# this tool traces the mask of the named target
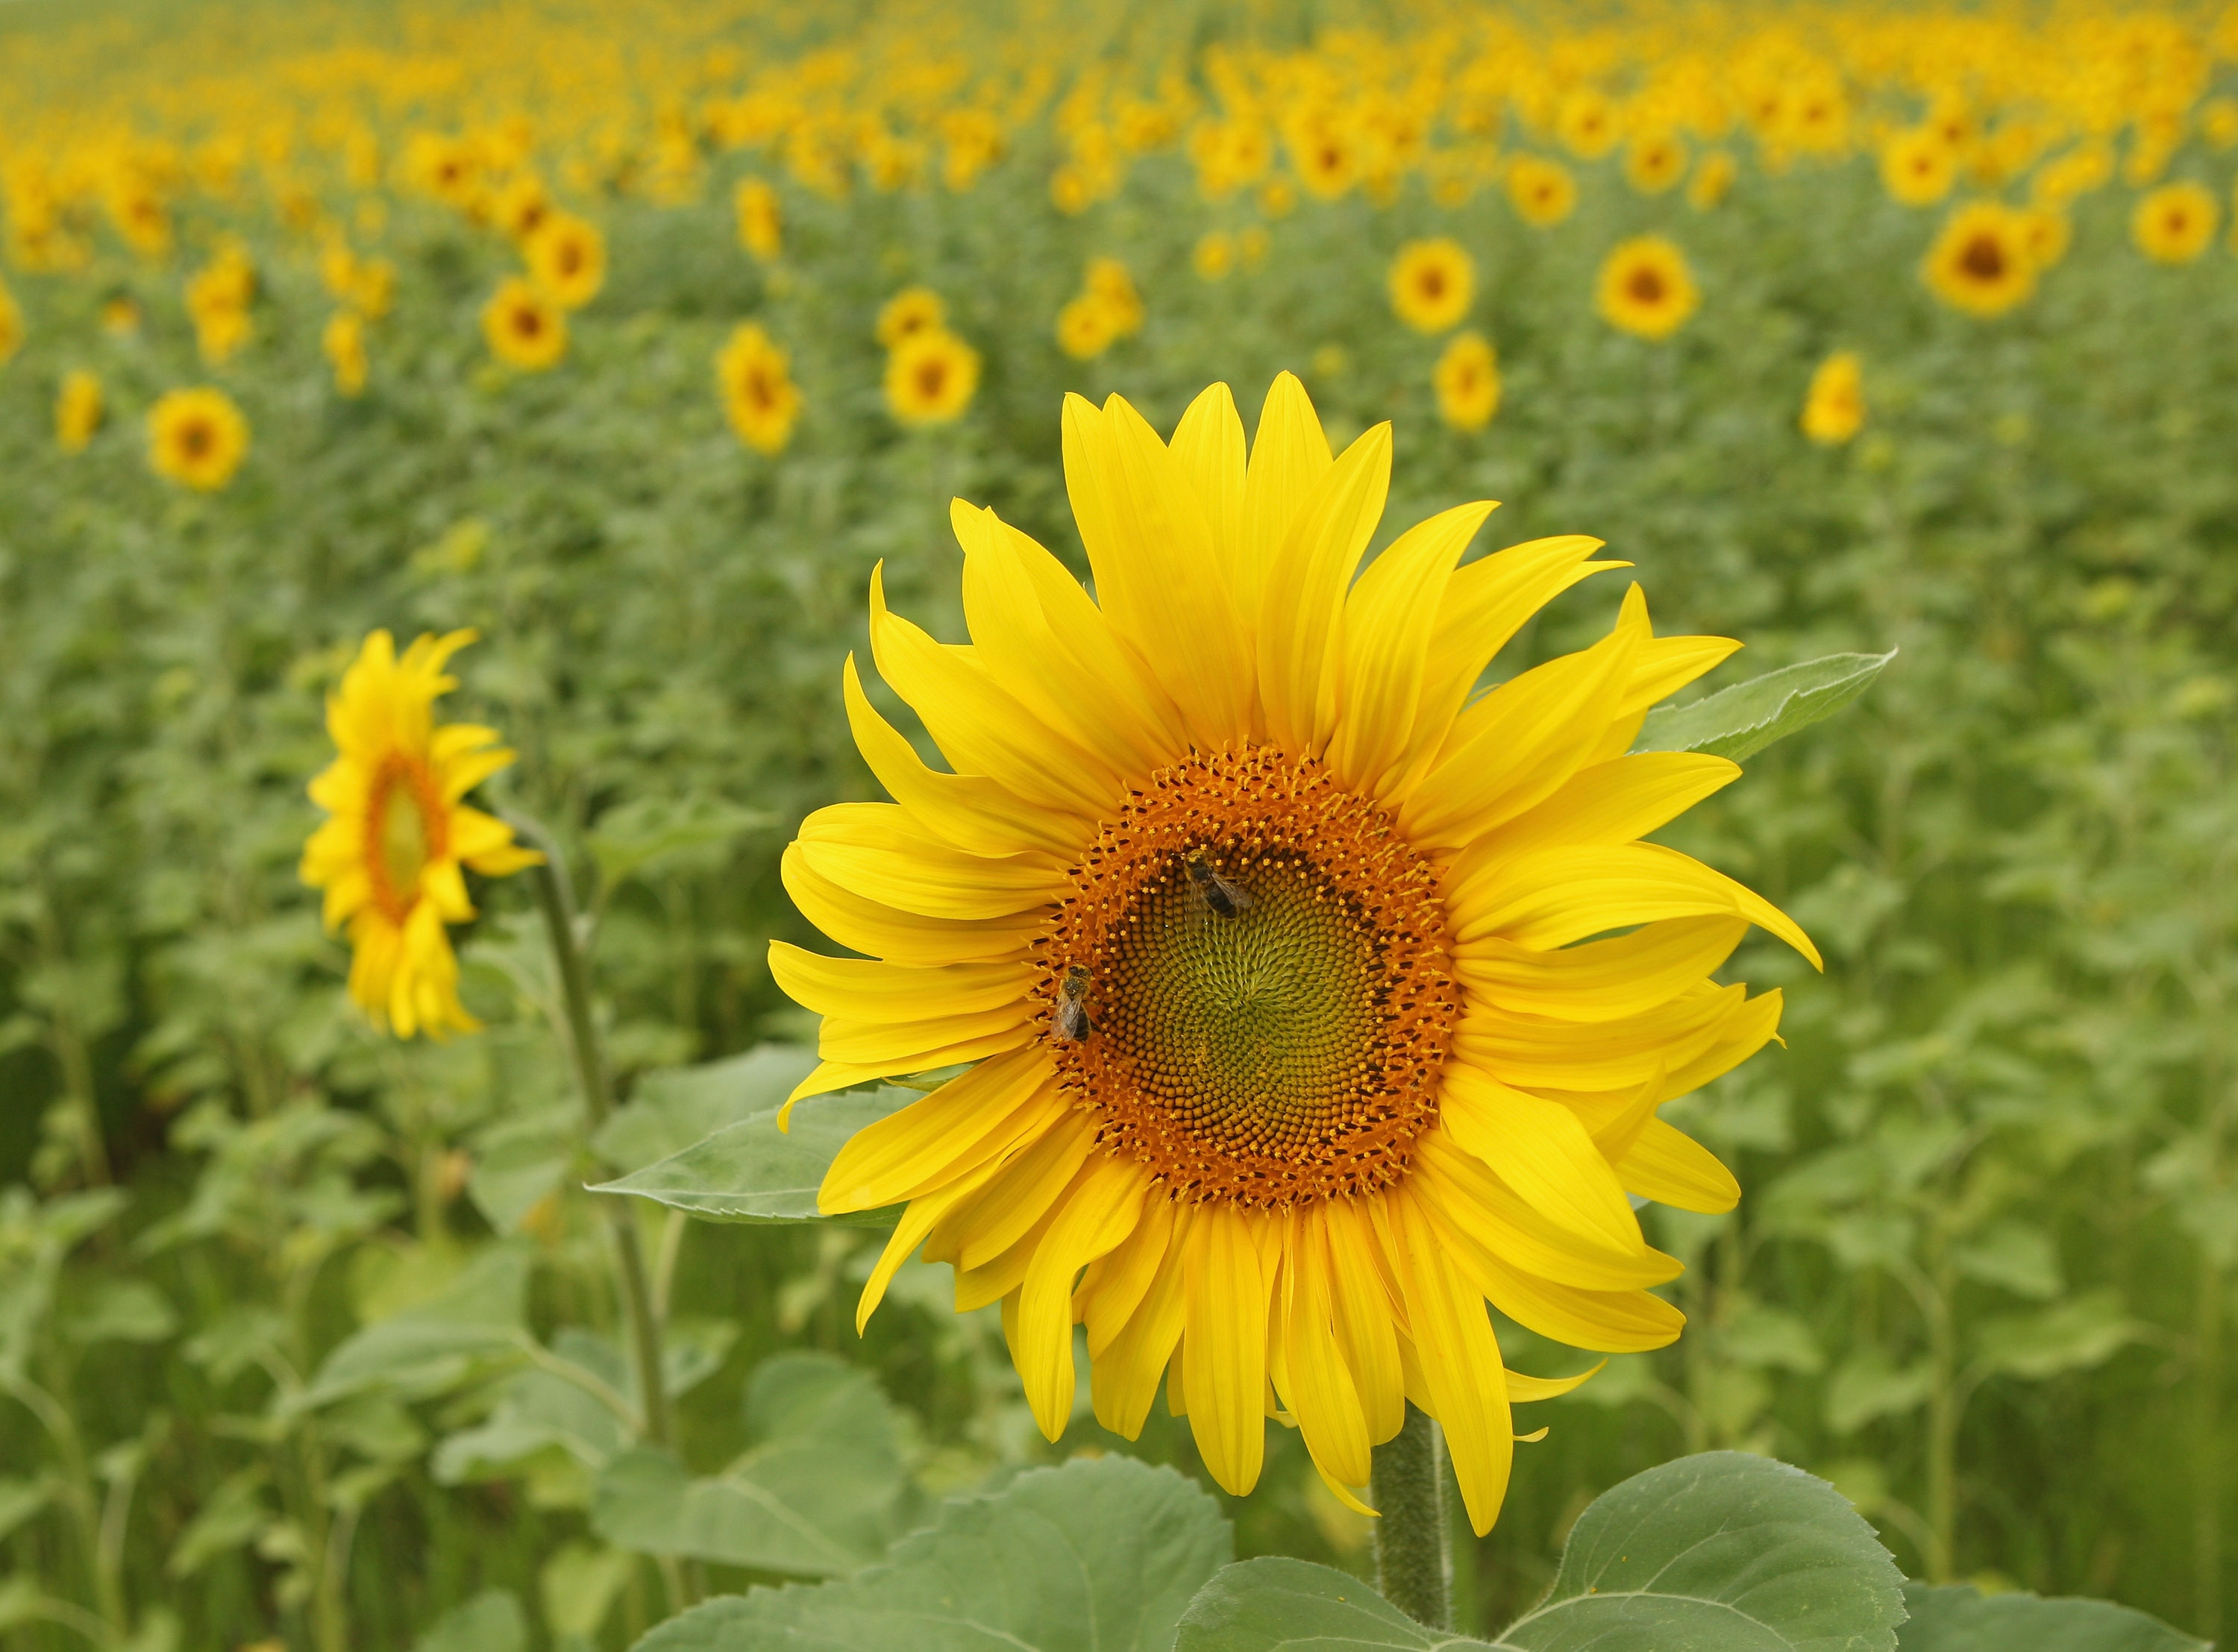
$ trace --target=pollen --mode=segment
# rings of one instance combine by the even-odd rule
[[[1336,785],[1321,763],[1261,746],[1198,756],[1154,773],[1089,845],[1036,946],[1050,1052],[1069,1092],[1095,1118],[1104,1149],[1149,1164],[1173,1199],[1275,1208],[1384,1187],[1406,1173],[1412,1141],[1435,1121],[1439,1074],[1460,999],[1451,978],[1437,871],[1400,836],[1388,812]],[[1060,982],[1076,967],[1087,969],[1090,1035],[1075,1041],[1054,1035]],[[1193,856],[1250,899],[1229,916],[1216,911],[1189,872]]]

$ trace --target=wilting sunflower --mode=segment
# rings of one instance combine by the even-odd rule
[[[547,370],[564,358],[567,344],[566,321],[561,309],[533,282],[520,277],[510,277],[502,281],[484,308],[481,318],[485,337],[493,354],[509,366],[526,371]]]
[[[1830,354],[1813,373],[1799,421],[1801,430],[1811,441],[1833,446],[1850,441],[1862,426],[1866,410],[1863,394],[1861,361],[1856,352],[1842,351]]]
[[[787,446],[802,407],[802,396],[789,373],[789,356],[758,323],[739,324],[717,357],[716,367],[718,388],[728,420],[742,441],[765,455],[775,455]]]
[[[1577,189],[1570,172],[1557,161],[1527,155],[1518,156],[1506,169],[1506,184],[1509,198],[1517,214],[1531,225],[1543,228],[1555,225],[1569,216],[1575,206]]]
[[[234,401],[221,390],[207,387],[169,391],[157,400],[149,413],[150,463],[158,474],[199,491],[216,491],[229,482],[245,457],[249,445],[248,425]]]
[[[55,410],[56,444],[68,454],[83,451],[102,423],[105,402],[100,380],[84,369],[74,369],[65,374],[58,390]]]
[[[1687,320],[1697,306],[1698,295],[1685,257],[1674,243],[1659,235],[1643,235],[1619,243],[1604,261],[1597,283],[1597,306],[1604,318],[1620,329],[1650,340],[1665,339]]]
[[[2000,202],[1980,201],[1963,205],[1952,213],[1926,255],[1922,274],[1932,291],[1951,306],[1984,318],[1998,315],[2023,301],[2035,291],[2038,270],[2028,250],[2028,228],[2023,214]]]
[[[950,422],[966,412],[976,393],[981,366],[978,351],[944,328],[937,327],[909,334],[896,345],[889,356],[884,388],[889,409],[896,419],[907,425],[930,425]]]
[[[937,294],[927,287],[915,285],[897,294],[881,307],[875,327],[878,343],[891,350],[916,334],[943,329],[945,324],[945,304]]]
[[[346,923],[353,952],[349,995],[376,1021],[401,1037],[475,1030],[479,1025],[457,999],[457,962],[444,925],[474,916],[460,869],[498,877],[540,862],[541,856],[516,845],[509,825],[462,802],[468,791],[514,759],[494,730],[469,724],[434,725],[433,702],[458,684],[443,669],[450,656],[475,638],[472,630],[418,638],[398,659],[389,632],[371,633],[328,705],[328,727],[339,751],[334,762],[310,783],[309,795],[330,816],[306,843],[299,872],[304,883],[324,890],[324,921],[330,932]]]
[[[525,241],[524,251],[532,280],[562,308],[577,309],[590,302],[602,288],[606,268],[606,249],[603,236],[594,225],[568,213],[551,212]]]
[[[1420,332],[1433,334],[1448,330],[1465,318],[1473,298],[1474,264],[1467,252],[1449,237],[1408,242],[1400,248],[1387,276],[1393,311],[1405,324]]]
[[[734,196],[739,244],[757,260],[765,263],[772,261],[781,254],[783,241],[781,208],[774,189],[765,181],[748,177],[738,183]]]
[[[1464,432],[1482,429],[1498,412],[1502,390],[1494,348],[1477,333],[1468,332],[1456,335],[1444,350],[1434,373],[1434,386],[1441,418],[1449,426]]]
[[[1298,1426],[1314,1462],[1349,1503],[1410,1401],[1440,1418],[1475,1529],[1494,1520],[1513,1457],[1510,1405],[1575,1385],[1505,1372],[1486,1302],[1541,1334],[1593,1350],[1645,1350],[1672,1340],[1683,1317],[1649,1290],[1680,1267],[1645,1246],[1626,1192],[1695,1210],[1729,1209],[1738,1192],[1729,1173],[1655,1110],[1741,1061],[1773,1035],[1781,999],[1711,980],[1752,922],[1810,952],[1803,933],[1759,896],[1677,851],[1639,841],[1739,771],[1708,755],[1628,754],[1647,710],[1738,646],[1716,638],[1654,638],[1637,586],[1606,639],[1470,698],[1490,657],[1551,598],[1602,567],[1590,538],[1546,539],[1455,566],[1491,505],[1459,506],[1401,534],[1354,580],[1387,492],[1391,432],[1378,425],[1334,458],[1301,385],[1285,373],[1269,392],[1251,453],[1226,386],[1205,391],[1164,443],[1123,400],[1065,402],[1063,467],[1097,590],[1092,598],[1050,553],[986,511],[955,503],[970,647],[944,647],[871,594],[871,642],[880,674],[924,721],[953,770],[933,770],[870,703],[849,660],[843,689],[858,746],[897,803],[841,804],[811,815],[782,861],[785,884],[808,918],[858,958],[771,947],[778,981],[824,1020],[820,1067],[795,1098],[957,1062],[977,1066],[849,1141],[820,1188],[826,1213],[907,1206],[857,1305],[861,1324],[912,1252],[954,1264],[959,1310],[997,1302],[1035,1417],[1054,1439],[1073,1407],[1073,1324],[1084,1320],[1098,1420],[1132,1438],[1162,1383],[1220,1484],[1241,1494],[1258,1478],[1268,1414]]]
[[[2167,263],[2190,262],[2202,254],[2214,237],[2219,209],[2214,195],[2196,182],[2184,181],[2162,185],[2141,197],[2133,211],[2132,237],[2139,249],[2157,261]]]

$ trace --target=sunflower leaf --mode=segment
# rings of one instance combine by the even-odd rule
[[[823,1219],[854,1226],[891,1227],[896,1219],[892,1211],[860,1213],[836,1218],[819,1217],[816,1195],[825,1172],[845,1142],[860,1129],[922,1097],[907,1088],[883,1087],[806,1100],[794,1109],[789,1133],[778,1130],[777,1107],[758,1111],[630,1174],[594,1186],[590,1191],[642,1197],[705,1219],[748,1224],[793,1223]]]
[[[1839,711],[1860,696],[1898,652],[1893,648],[1882,655],[1840,653],[1784,667],[1685,704],[1661,706],[1649,712],[1632,750],[1636,752],[1701,752],[1738,761]]]
[[[2107,1602],[2010,1593],[1984,1597],[1969,1585],[1937,1588],[1912,1583],[1904,1591],[1910,1616],[1898,1635],[1898,1652],[2207,1652],[2208,1645],[2142,1613]]]

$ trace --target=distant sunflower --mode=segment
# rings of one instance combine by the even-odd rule
[[[483,309],[481,320],[485,338],[493,354],[510,367],[528,371],[550,369],[564,358],[568,345],[566,316],[554,301],[533,283],[518,276],[504,280]]]
[[[1129,336],[1140,331],[1146,318],[1145,307],[1130,274],[1122,261],[1108,255],[1089,259],[1083,275],[1083,292],[1105,307],[1116,336]]]
[[[1056,326],[1056,341],[1066,354],[1076,360],[1089,360],[1102,354],[1116,338],[1116,330],[1109,307],[1093,294],[1082,294],[1070,300],[1060,309]]]
[[[942,327],[914,332],[902,339],[890,354],[884,382],[885,399],[893,416],[905,425],[931,425],[953,421],[967,410],[976,393],[980,373],[979,352]]]
[[[1506,185],[1510,201],[1518,215],[1533,226],[1546,228],[1568,218],[1576,203],[1576,185],[1569,171],[1558,162],[1540,156],[1520,155],[1507,167]]]
[[[1450,427],[1467,432],[1483,428],[1496,415],[1501,398],[1501,386],[1494,348],[1477,333],[1468,332],[1457,334],[1442,353],[1433,375],[1440,415]]]
[[[1959,158],[1940,131],[1930,125],[1899,131],[1884,143],[1879,155],[1882,181],[1890,196],[1902,204],[1917,207],[1935,204],[1947,196],[1957,180]]]
[[[1557,135],[1572,154],[1583,160],[1596,160],[1608,154],[1622,138],[1623,130],[1615,103],[1606,94],[1592,87],[1579,87],[1566,96],[1557,108],[1555,123]]]
[[[891,350],[897,347],[906,339],[917,334],[944,328],[946,315],[944,302],[937,293],[923,286],[912,286],[894,295],[880,309],[876,326],[877,342]]]
[[[526,242],[553,214],[553,205],[543,180],[533,173],[522,173],[508,180],[496,193],[492,201],[492,215],[496,225],[517,241]]]
[[[225,393],[212,387],[167,391],[149,411],[150,464],[159,475],[203,492],[221,489],[230,481],[245,457],[249,445],[249,427],[239,408]]]
[[[1626,149],[1625,173],[1627,182],[1638,192],[1647,195],[1663,194],[1673,187],[1685,175],[1688,161],[1687,145],[1675,133],[1658,128],[1636,133]]]
[[[2138,248],[2156,261],[2173,264],[2193,261],[2203,254],[2214,238],[2218,215],[2218,204],[2213,194],[2196,182],[2186,181],[2163,184],[2141,197],[2132,215],[2132,237]]]
[[[1703,155],[1689,180],[1685,192],[1689,205],[1698,211],[1710,211],[1722,203],[1728,195],[1738,175],[1738,164],[1730,152],[1716,149]]]
[[[1409,327],[1421,333],[1435,334],[1454,327],[1466,317],[1473,299],[1474,264],[1467,252],[1449,237],[1407,242],[1401,247],[1388,272],[1389,294],[1394,314]]]
[[[321,334],[321,345],[333,372],[336,392],[346,398],[354,398],[363,393],[369,373],[362,318],[353,311],[342,310],[330,317]]]
[[[66,454],[83,452],[103,420],[104,400],[100,380],[84,369],[74,369],[64,375],[58,390],[55,410],[56,443]]]
[[[1982,201],[1963,205],[1951,214],[1927,254],[1923,274],[1931,291],[1955,307],[1983,318],[1996,316],[2029,299],[2036,285],[2036,265],[2029,254],[2027,228],[2021,213],[1999,202]]]
[[[1603,263],[1597,283],[1597,305],[1603,317],[1618,328],[1652,340],[1667,338],[1688,319],[1698,305],[1698,294],[1684,255],[1673,243],[1662,236],[1646,235],[1629,239],[1614,248]]]
[[[2071,222],[2065,212],[2051,206],[2038,206],[2021,211],[2023,243],[2029,261],[2038,271],[2052,268],[2064,258],[2071,240]]]
[[[1813,441],[1831,446],[1851,440],[1864,423],[1866,409],[1863,394],[1861,361],[1856,352],[1842,351],[1831,354],[1813,373],[1799,421],[1802,432]]]
[[[602,288],[606,269],[606,249],[604,237],[594,225],[573,215],[556,211],[548,214],[525,242],[524,250],[532,281],[561,307],[573,310],[589,303]]]
[[[478,1028],[456,996],[457,964],[444,926],[473,917],[460,868],[498,877],[540,862],[541,856],[516,845],[511,827],[461,801],[476,785],[514,760],[492,729],[467,724],[434,725],[433,702],[457,684],[442,669],[452,654],[475,638],[472,630],[419,637],[399,660],[389,632],[372,632],[328,704],[327,723],[339,755],[309,786],[310,796],[330,816],[308,840],[299,871],[304,883],[324,890],[324,921],[330,932],[346,923],[353,951],[349,995],[375,1021],[401,1037]]]
[[[749,178],[740,181],[733,196],[740,245],[759,262],[771,262],[781,254],[783,241],[782,212],[774,189],[762,179]]]
[[[870,638],[878,668],[948,757],[937,770],[870,704],[849,660],[844,692],[858,745],[897,803],[844,803],[811,814],[783,857],[785,883],[808,918],[857,957],[771,946],[777,981],[823,1021],[820,1066],[795,1098],[961,1062],[977,1066],[847,1142],[819,1190],[827,1213],[907,1206],[857,1304],[863,1324],[911,1253],[953,1264],[959,1310],[997,1302],[1031,1411],[1053,1439],[1074,1405],[1074,1324],[1084,1322],[1098,1421],[1133,1438],[1162,1383],[1218,1484],[1241,1495],[1260,1477],[1266,1417],[1294,1423],[1327,1481],[1350,1504],[1410,1400],[1440,1419],[1473,1526],[1490,1529],[1513,1455],[1510,1405],[1575,1385],[1506,1372],[1485,1302],[1538,1332],[1581,1347],[1636,1351],[1671,1342],[1682,1316],[1649,1290],[1680,1270],[1643,1240],[1627,1193],[1700,1211],[1731,1207],[1731,1175],[1655,1110],[1745,1059],[1773,1034],[1781,1000],[1712,980],[1752,922],[1811,953],[1801,930],[1763,899],[1679,852],[1639,841],[1739,772],[1713,756],[1629,753],[1647,709],[1730,654],[1729,641],[1654,636],[1637,586],[1606,639],[1471,697],[1490,657],[1551,598],[1599,568],[1590,538],[1542,539],[1455,566],[1491,505],[1453,508],[1399,536],[1354,579],[1388,489],[1391,433],[1379,425],[1334,458],[1299,381],[1285,373],[1270,391],[1251,453],[1226,386],[1204,392],[1165,443],[1124,400],[1065,402],[1063,466],[1096,592],[993,512],[955,503],[971,646],[949,647],[889,611],[873,574]]]
[[[726,415],[742,442],[765,454],[774,456],[788,445],[802,406],[802,395],[790,377],[788,355],[758,323],[738,325],[718,356],[716,365],[718,383]]]

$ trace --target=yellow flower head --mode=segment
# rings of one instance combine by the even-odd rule
[[[760,325],[750,322],[738,325],[716,359],[717,380],[726,415],[739,439],[763,454],[774,456],[788,445],[804,401],[789,373],[789,354],[774,342]]]
[[[590,302],[602,287],[607,265],[605,239],[595,226],[571,214],[551,212],[526,241],[524,250],[531,278],[560,307],[575,310]]]
[[[1615,104],[1606,94],[1595,88],[1581,87],[1572,90],[1561,102],[1556,114],[1556,131],[1564,146],[1581,160],[1594,160],[1607,155],[1622,138],[1622,127]]]
[[[1928,206],[1946,198],[1958,176],[1958,158],[1941,131],[1929,125],[1897,132],[1883,144],[1880,153],[1880,169],[1884,185],[1891,198],[1907,206]]]
[[[1449,426],[1464,432],[1482,429],[1498,412],[1502,392],[1494,348],[1478,334],[1468,332],[1456,335],[1443,351],[1433,374],[1440,414]]]
[[[1358,157],[1353,139],[1333,116],[1319,115],[1297,123],[1288,135],[1288,151],[1299,182],[1309,194],[1324,200],[1338,199],[1351,188],[1358,175]]]
[[[2181,263],[2195,261],[2204,252],[2213,239],[2218,217],[2218,202],[2202,184],[2186,180],[2162,185],[2141,196],[2132,215],[2132,237],[2138,248],[2157,262]]]
[[[1612,251],[1602,265],[1597,282],[1597,306],[1603,317],[1618,328],[1652,340],[1666,338],[1684,323],[1697,307],[1698,294],[1685,257],[1676,245],[1662,236],[1646,235],[1626,240]]]
[[[944,301],[930,288],[914,285],[892,296],[881,308],[877,320],[876,334],[878,343],[890,349],[897,347],[906,339],[921,332],[937,331],[944,327],[946,313]]]
[[[1334,456],[1299,381],[1285,373],[1271,389],[1251,446],[1225,385],[1200,395],[1167,443],[1122,399],[1064,405],[1063,472],[1095,580],[1092,598],[1052,554],[988,511],[955,503],[972,649],[949,648],[890,610],[873,575],[869,635],[878,670],[948,759],[936,770],[865,697],[851,659],[843,688],[858,746],[897,803],[839,804],[811,814],[782,860],[785,885],[808,919],[855,957],[771,945],[778,984],[823,1020],[820,1066],[795,1098],[961,1062],[969,1071],[849,1140],[819,1189],[826,1213],[906,1206],[857,1305],[859,1325],[912,1253],[954,1264],[959,1310],[997,1303],[1032,1413],[1055,1439],[1075,1404],[1075,1322],[1084,1320],[1097,1420],[1133,1438],[1162,1385],[1185,1412],[1211,1477],[1239,1496],[1259,1478],[1269,1410],[1287,1411],[1325,1480],[1351,1505],[1410,1399],[1439,1418],[1473,1527],[1488,1530],[1504,1498],[1517,1431],[1510,1407],[1572,1386],[1506,1371],[1486,1302],[1541,1335],[1596,1350],[1641,1350],[1670,1343],[1683,1320],[1653,1287],[1681,1267],[1645,1244],[1626,1193],[1698,1211],[1732,1207],[1731,1174],[1655,1110],[1745,1060],[1773,1034],[1781,999],[1712,979],[1752,922],[1817,958],[1794,922],[1741,885],[1645,836],[1739,773],[1706,754],[1628,754],[1646,710],[1729,655],[1730,641],[1655,635],[1636,585],[1605,639],[1471,697],[1492,656],[1551,598],[1606,564],[1583,536],[1539,540],[1456,566],[1492,505],[1458,505],[1400,535],[1354,579],[1389,487],[1390,428],[1379,425]]]
[[[249,446],[249,429],[245,419],[229,396],[212,387],[168,391],[156,403],[149,413],[150,461],[154,470],[169,479],[201,491],[215,491],[226,486],[241,466]]]
[[[1192,266],[1200,278],[1208,281],[1220,281],[1230,274],[1235,264],[1235,242],[1225,231],[1209,231],[1197,241],[1192,254]]]
[[[1719,149],[1704,155],[1687,185],[1686,196],[1689,205],[1698,211],[1708,211],[1721,204],[1729,194],[1738,174],[1738,165],[1731,153]]]
[[[526,242],[553,215],[553,205],[544,181],[533,173],[521,173],[508,180],[494,195],[491,205],[492,217],[497,227],[517,241]]]
[[[1473,298],[1474,268],[1473,259],[1455,241],[1441,238],[1408,242],[1400,248],[1390,269],[1387,281],[1392,305],[1397,318],[1417,331],[1433,334],[1447,330],[1465,319]]]
[[[484,336],[493,354],[507,365],[522,370],[537,371],[551,368],[564,357],[568,342],[565,314],[541,288],[522,277],[511,277],[504,281],[485,307],[481,317]]]
[[[1926,256],[1923,274],[1930,287],[1948,304],[1983,318],[1996,316],[2026,301],[2035,291],[2038,269],[2029,251],[2027,226],[2021,213],[1996,202],[1976,202],[1961,206],[1950,215]]]
[[[59,387],[55,410],[56,441],[63,453],[75,453],[84,450],[103,420],[104,400],[100,380],[90,372],[76,368],[65,374]]]
[[[2029,261],[2039,272],[2054,267],[2063,260],[2071,240],[2071,223],[2065,212],[2051,207],[2042,206],[2023,209],[2020,214],[2023,245]]]
[[[333,371],[336,390],[345,397],[355,398],[365,390],[368,372],[362,319],[352,311],[341,311],[330,317],[323,330],[321,343]]]
[[[1518,215],[1533,226],[1546,228],[1568,218],[1576,203],[1576,185],[1569,171],[1559,162],[1543,156],[1518,155],[1507,169],[1506,185],[1510,202]]]
[[[1800,428],[1809,439],[1822,445],[1835,446],[1851,440],[1864,423],[1866,409],[1863,393],[1860,359],[1855,352],[1841,351],[1830,355],[1814,373],[1800,418]]]
[[[961,416],[970,406],[977,388],[981,363],[978,352],[944,327],[936,327],[914,332],[901,339],[890,354],[884,380],[884,394],[890,412],[903,424],[917,426],[948,423]]]
[[[1104,306],[1117,336],[1128,336],[1140,331],[1146,316],[1144,306],[1126,266],[1116,258],[1101,256],[1089,260],[1084,274],[1083,292]]]
[[[399,659],[388,631],[372,632],[328,704],[327,725],[339,751],[334,762],[310,783],[309,796],[330,816],[307,842],[299,873],[305,884],[324,890],[323,920],[330,932],[346,924],[353,954],[348,993],[375,1022],[401,1037],[477,1029],[457,997],[458,968],[445,926],[473,917],[460,868],[498,877],[540,862],[542,856],[516,845],[510,826],[461,801],[473,787],[514,760],[493,729],[466,724],[434,725],[433,702],[457,684],[443,670],[451,655],[475,638],[472,630],[418,638]]]
[[[1056,323],[1056,338],[1061,350],[1076,360],[1089,360],[1102,354],[1116,339],[1118,331],[1110,308],[1098,297],[1091,293],[1077,295],[1062,307]]]
[[[746,178],[739,182],[733,195],[739,244],[758,261],[770,262],[779,257],[782,250],[782,215],[775,190],[762,179]]]
[[[1668,192],[1685,174],[1689,155],[1684,141],[1668,129],[1654,129],[1637,133],[1626,147],[1624,172],[1630,186],[1641,194],[1652,195]]]

